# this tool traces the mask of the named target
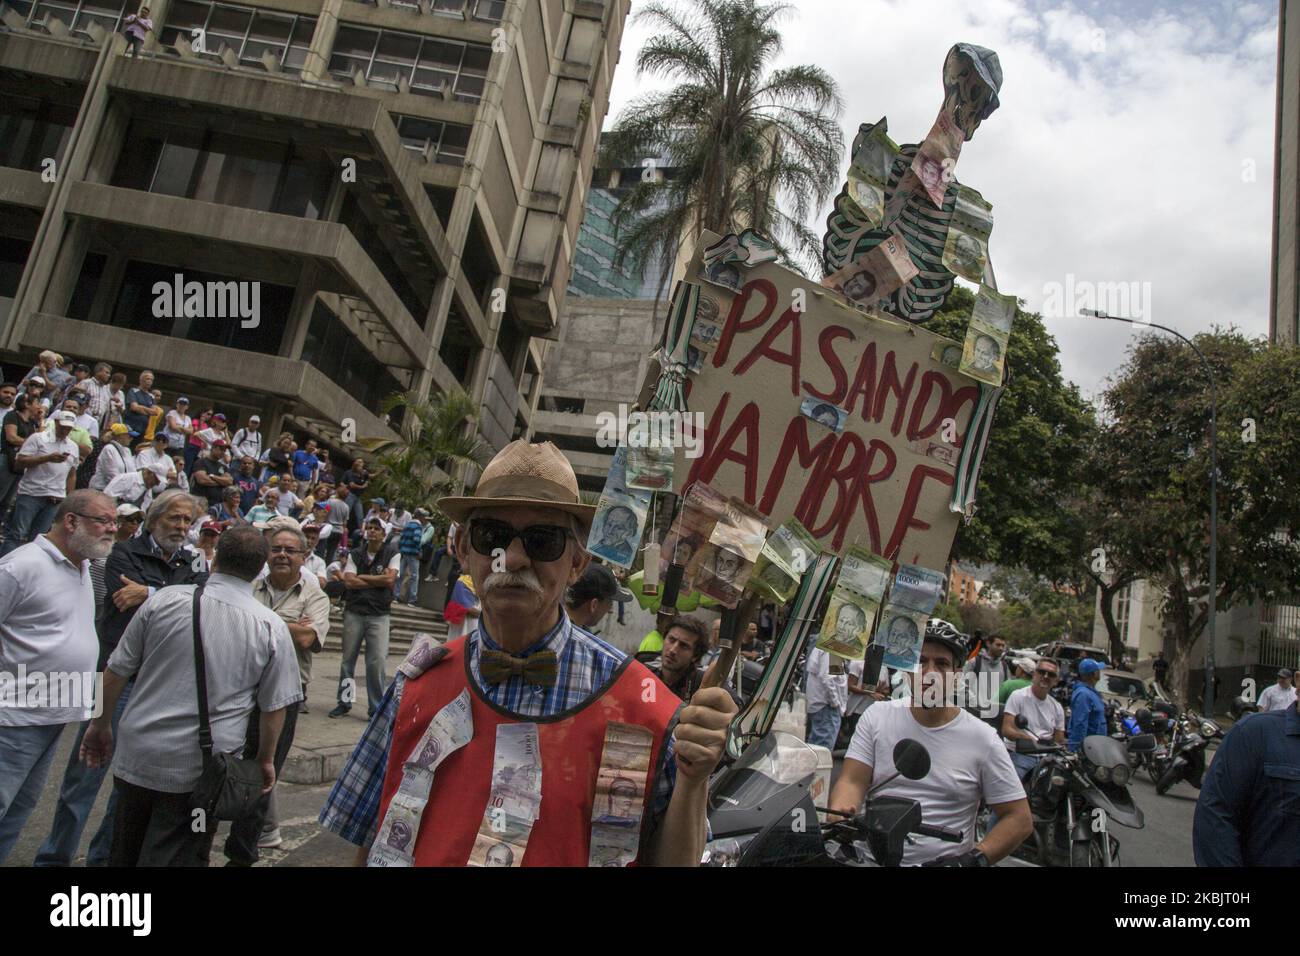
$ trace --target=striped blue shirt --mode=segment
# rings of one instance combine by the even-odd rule
[[[499,684],[486,684],[481,675],[480,662],[483,650],[503,650],[485,631],[482,624],[466,639],[465,647],[475,688],[483,699],[524,719],[550,716],[580,707],[608,682],[627,655],[572,623],[562,607],[560,623],[542,638],[516,656],[525,658],[545,648],[557,654],[557,682],[547,689],[525,683],[522,676],[514,675]],[[378,831],[382,787],[388,761],[393,727],[406,679],[400,670],[334,785],[319,818],[321,825],[358,846],[369,847]],[[654,789],[651,830],[656,829],[668,806],[676,779],[675,746],[670,734]]]

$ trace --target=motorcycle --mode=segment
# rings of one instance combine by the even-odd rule
[[[913,780],[927,776],[931,760],[924,746],[913,740],[901,740],[893,751],[896,772],[872,786],[861,812],[849,818],[815,806],[811,790],[817,767],[817,753],[794,736],[774,730],[750,745],[734,763],[718,771],[711,782],[708,817],[713,839],[707,844],[701,865],[710,867],[805,866],[895,867],[900,866],[911,835],[927,836],[958,844],[965,838],[961,831],[923,824],[920,803],[904,798],[872,796],[883,786],[900,775]],[[822,824],[819,812],[837,818]]]
[[[1130,752],[1145,752],[1156,745],[1153,736],[1141,733],[1123,742],[1108,736],[1095,735],[1084,738],[1082,753],[1071,753],[1064,747],[1051,742],[1016,739],[1016,753],[1041,757],[1039,765],[1030,772],[1026,785],[1033,822],[1033,834],[1013,852],[1013,856],[1042,866],[1073,867],[1120,866],[1120,841],[1109,833],[1109,824],[1113,822],[1135,829],[1144,828],[1144,816],[1127,789],[1134,771],[1130,765]],[[1015,722],[1022,730],[1029,725],[1023,715]]]
[[[1216,722],[1202,718],[1193,711],[1187,710],[1176,720],[1172,739],[1165,753],[1155,755],[1149,770],[1155,781],[1157,794],[1164,795],[1180,780],[1185,780],[1199,791],[1206,766],[1205,752],[1210,742],[1220,738],[1225,734]]]

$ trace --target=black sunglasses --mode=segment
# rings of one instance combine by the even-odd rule
[[[1057,672],[1055,671],[1044,669],[1037,669],[1035,673],[1038,675],[1048,677],[1054,678],[1058,676]]]
[[[477,519],[470,523],[470,543],[474,550],[485,556],[492,556],[499,550],[504,551],[508,549],[516,537],[520,539],[529,558],[536,561],[547,562],[556,560],[562,556],[565,550],[570,530],[564,526],[539,524],[517,529],[503,521],[488,519]]]

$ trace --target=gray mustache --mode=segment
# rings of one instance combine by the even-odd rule
[[[520,586],[538,594],[543,593],[543,589],[535,573],[531,568],[516,572],[494,572],[489,574],[483,584],[484,594],[489,594],[502,587],[513,586]]]

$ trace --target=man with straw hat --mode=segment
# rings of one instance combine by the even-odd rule
[[[488,464],[473,496],[441,498],[437,507],[460,525],[454,547],[482,602],[481,622],[469,634],[440,646],[427,636],[417,640],[333,789],[320,817],[322,825],[362,848],[356,862],[377,866],[504,865],[552,866],[697,865],[704,849],[708,776],[721,756],[735,705],[724,689],[701,689],[685,707],[644,666],[572,623],[562,606],[566,588],[580,578],[590,559],[583,546],[596,508],[581,503],[574,471],[556,445],[513,441]]]

